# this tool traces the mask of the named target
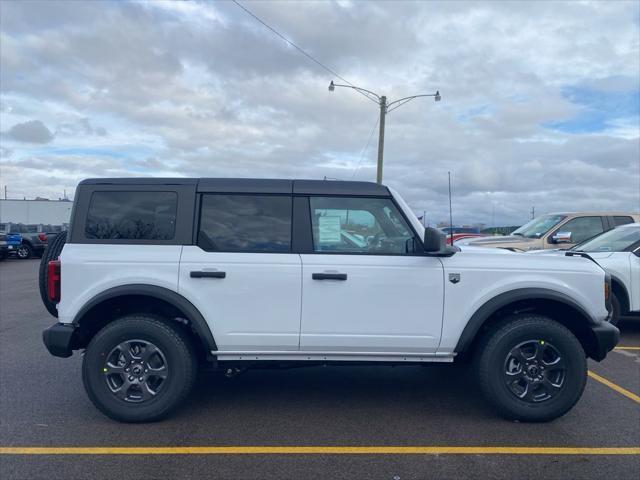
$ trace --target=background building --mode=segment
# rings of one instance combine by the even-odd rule
[[[6,223],[43,224],[60,225],[69,223],[73,202],[66,200],[24,200],[0,199],[0,223]]]

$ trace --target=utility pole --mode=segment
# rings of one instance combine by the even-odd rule
[[[378,184],[382,184],[384,142],[385,124],[386,115],[395,109],[416,98],[423,97],[433,97],[436,102],[440,101],[441,97],[438,90],[435,94],[423,94],[406,97],[387,103],[387,96],[378,96],[380,95],[365,89],[351,85],[335,84],[332,80],[328,88],[330,92],[334,91],[336,87],[342,87],[354,89],[372,101],[379,105],[380,111],[379,130],[378,153],[376,180]]]
[[[535,217],[535,206],[533,206],[531,212],[531,219],[534,219]]]
[[[450,233],[451,245],[453,245],[453,231],[452,210],[452,204],[451,183],[451,173],[449,170],[448,175],[448,179],[449,201],[449,205],[450,227]]]
[[[384,144],[385,122],[386,115],[387,111],[386,96],[380,96],[380,111],[379,132],[378,153],[376,182],[380,184],[382,183],[383,161]]]
[[[495,215],[495,202],[492,202],[492,220],[493,234],[496,235]]]

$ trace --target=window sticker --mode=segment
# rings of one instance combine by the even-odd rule
[[[341,242],[341,220],[339,216],[322,216],[318,218],[319,236],[319,243],[324,244],[335,244]]]

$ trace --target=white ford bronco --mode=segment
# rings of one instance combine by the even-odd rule
[[[69,236],[60,235],[50,244],[40,267],[42,301],[58,322],[43,332],[44,343],[52,355],[68,358],[75,349],[84,351],[82,374],[85,389],[96,407],[113,419],[129,422],[153,421],[166,415],[188,395],[200,365],[233,372],[254,366],[343,365],[353,362],[381,365],[473,360],[478,369],[479,387],[500,415],[524,421],[548,421],[564,414],[580,399],[587,378],[587,357],[600,361],[618,342],[619,330],[609,323],[611,279],[586,253],[567,256],[533,256],[447,247],[439,231],[423,227],[399,195],[383,185],[361,182],[231,179],[128,179],[86,179],[77,187]]]

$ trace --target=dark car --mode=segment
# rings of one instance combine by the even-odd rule
[[[9,240],[16,240],[15,234],[20,236],[20,241],[17,245],[13,245],[9,241],[9,252],[14,252],[19,259],[27,259],[33,256],[41,257],[49,241],[53,239],[57,233],[56,229],[62,230],[62,227],[53,225],[13,223],[9,222],[0,224],[0,232],[9,236]]]
[[[7,238],[6,234],[0,234],[0,260],[1,260],[5,259],[8,255],[8,249]]]

